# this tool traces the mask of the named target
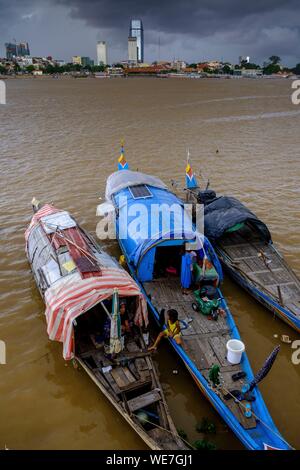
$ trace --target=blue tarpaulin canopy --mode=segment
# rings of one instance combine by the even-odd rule
[[[130,262],[135,267],[141,281],[151,280],[153,276],[153,271],[155,259],[155,251],[158,246],[172,246],[195,242],[197,247],[193,249],[203,250],[213,263],[219,275],[219,279],[222,280],[222,270],[218,259],[210,243],[203,235],[196,231],[195,227],[184,211],[184,202],[167,189],[166,185],[159,179],[149,175],[128,170],[124,170],[112,174],[108,179],[106,190],[106,200],[112,201],[118,214],[117,221],[117,235]],[[143,193],[141,186],[146,186],[147,190]],[[140,189],[134,192],[134,187]],[[153,225],[155,228],[153,233]]]

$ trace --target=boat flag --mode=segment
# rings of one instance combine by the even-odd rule
[[[122,140],[121,147],[121,152],[120,156],[118,160],[118,170],[128,170],[129,168],[129,166],[125,158],[124,143]]]
[[[190,164],[189,151],[188,153],[186,171],[186,187],[189,189],[197,188],[198,186],[196,178],[193,172],[192,168]]]

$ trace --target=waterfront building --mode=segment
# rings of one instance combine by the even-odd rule
[[[15,62],[22,68],[24,68],[33,65],[33,58],[31,57],[26,56],[24,57],[18,57]]]
[[[55,59],[54,61],[56,65],[60,66],[61,67],[65,65],[66,63],[66,61],[64,60],[59,59]]]
[[[244,63],[248,63],[246,64],[250,63],[250,57],[248,56],[239,56],[239,65],[242,65]]]
[[[88,66],[92,66],[94,65],[94,61],[88,57],[81,57],[81,65],[84,67]]]
[[[138,53],[137,38],[135,37],[128,37],[128,62],[131,63],[136,64],[138,61]]]
[[[136,38],[137,44],[137,54],[138,62],[143,63],[144,61],[144,33],[143,24],[141,20],[137,19],[132,19],[130,23],[129,37],[132,38]]]
[[[73,56],[72,58],[72,62],[75,66],[75,64],[78,65],[82,65],[82,60],[81,56]]]
[[[98,41],[97,44],[97,65],[104,65],[106,66],[108,62],[107,57],[107,46],[105,41]]]
[[[9,60],[13,60],[13,58],[18,57],[22,57],[29,56],[30,52],[28,43],[18,43],[14,42],[16,43],[5,43],[6,51],[6,58]]]

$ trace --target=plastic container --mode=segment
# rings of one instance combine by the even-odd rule
[[[227,342],[226,346],[227,350],[227,360],[232,364],[238,364],[241,362],[242,354],[245,350],[245,346],[243,342],[239,340],[235,339],[232,339]]]

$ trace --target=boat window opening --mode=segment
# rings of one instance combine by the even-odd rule
[[[153,197],[153,196],[151,192],[148,187],[148,186],[141,184],[142,185],[137,185],[129,187],[129,190],[131,194],[134,199],[143,199]]]

